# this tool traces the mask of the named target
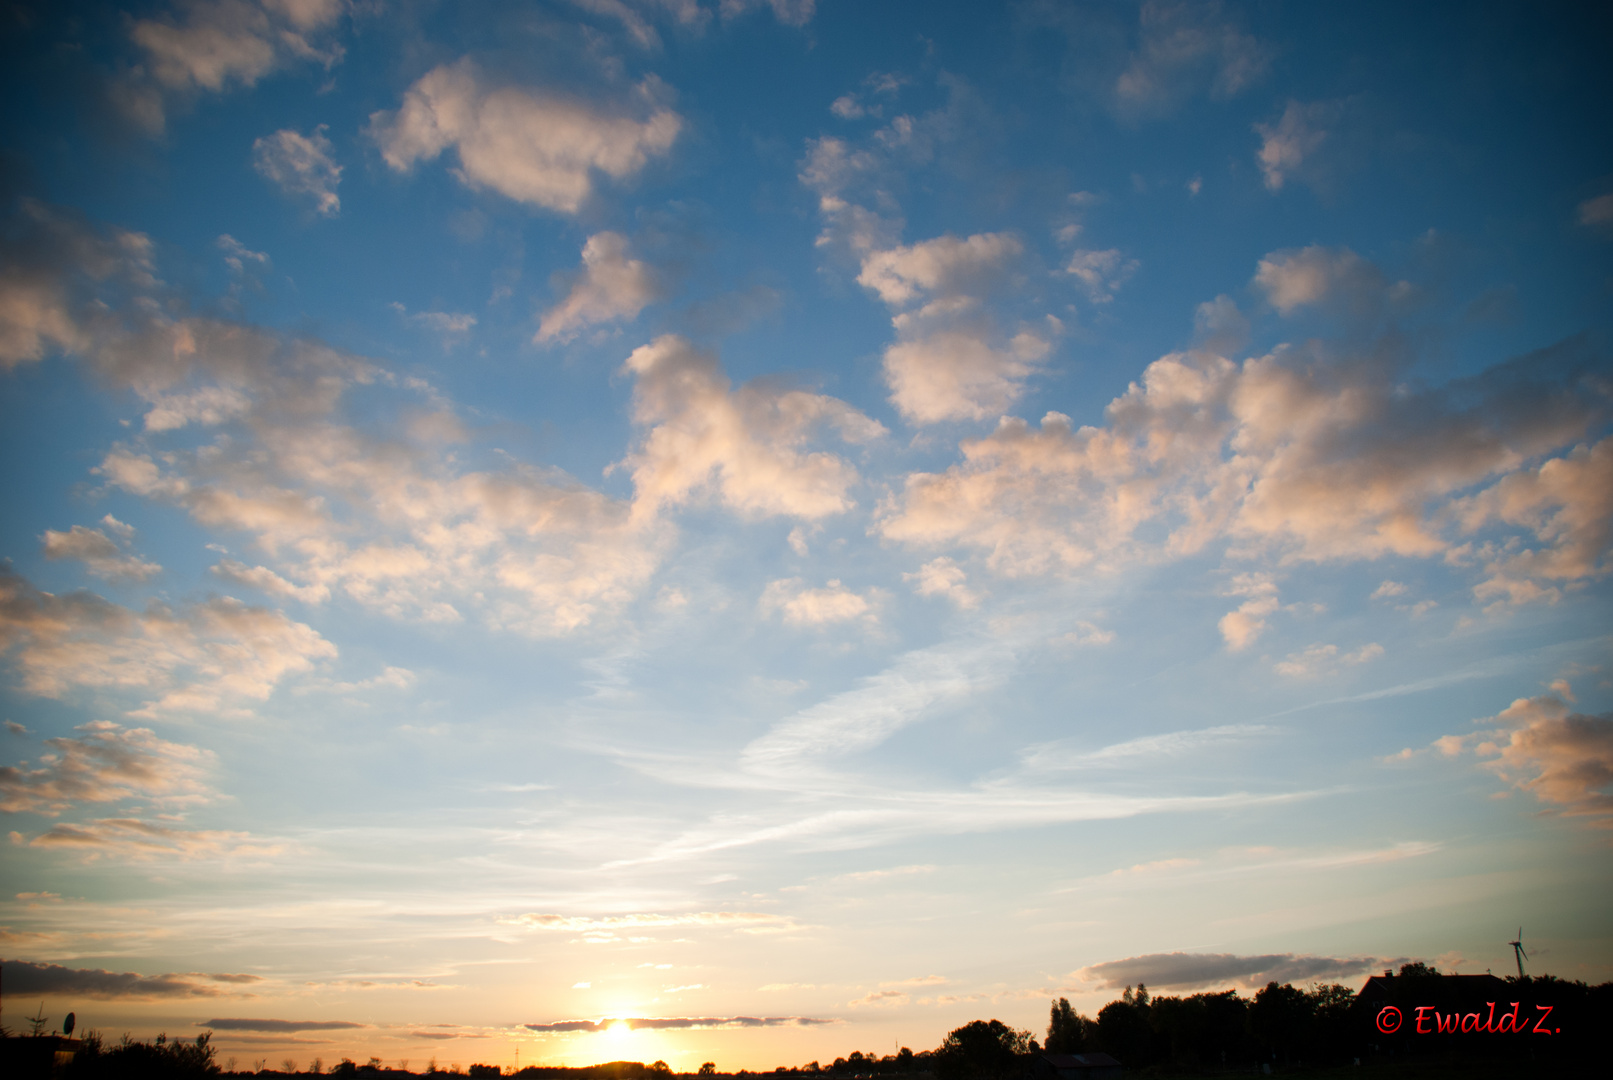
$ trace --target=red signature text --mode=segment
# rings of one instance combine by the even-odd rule
[[[1495,1002],[1486,1002],[1488,1013],[1440,1012],[1437,1006],[1417,1006],[1413,1008],[1415,1018],[1413,1030],[1418,1035],[1468,1033],[1513,1034],[1530,1033],[1544,1035],[1558,1034],[1562,1029],[1547,1026],[1554,1005],[1534,1005],[1538,1016],[1520,1015],[1521,1003],[1512,1001],[1510,1011],[1503,1010],[1498,1017]],[[1394,1034],[1402,1027],[1403,1017],[1399,1007],[1385,1006],[1376,1016],[1377,1029],[1386,1034]]]

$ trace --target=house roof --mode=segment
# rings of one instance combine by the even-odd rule
[[[1074,1054],[1059,1054],[1045,1053],[1041,1056],[1057,1069],[1066,1069],[1119,1066],[1119,1062],[1108,1054],[1102,1053]]]

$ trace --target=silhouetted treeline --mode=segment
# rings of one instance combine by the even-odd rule
[[[1142,984],[1101,1008],[1095,1020],[1076,1013],[1062,997],[1052,1004],[1045,1051],[1051,1053],[1108,1053],[1129,1069],[1164,1064],[1184,1070],[1250,1066],[1264,1063],[1322,1065],[1444,1054],[1567,1062],[1606,1052],[1595,1043],[1613,1010],[1613,982],[1593,987],[1548,976],[1496,979],[1489,997],[1498,998],[1499,1013],[1471,1000],[1474,994],[1425,964],[1404,964],[1398,977],[1376,981],[1386,989],[1368,1001],[1342,985],[1320,985],[1307,990],[1272,982],[1248,999],[1231,990],[1182,996],[1152,996]],[[1533,1025],[1542,1015],[1552,1017],[1549,1029],[1516,1033],[1473,1030],[1510,1011],[1513,1000],[1521,1003],[1519,1013]],[[1399,1009],[1400,1027],[1389,1035],[1376,1025],[1379,1011],[1389,1004]],[[1440,1034],[1446,1026],[1471,1028]]]
[[[84,1035],[65,1075],[75,1080],[195,1080],[219,1075],[220,1069],[214,1061],[215,1051],[211,1044],[211,1032],[204,1033],[193,1040],[169,1040],[164,1034],[149,1042],[136,1041],[125,1035],[120,1042],[108,1046],[98,1032],[90,1031]]]
[[[791,1076],[847,1080],[878,1077],[947,1080],[1032,1080],[1044,1054],[1108,1054],[1130,1070],[1159,1066],[1184,1071],[1399,1060],[1430,1055],[1551,1063],[1571,1069],[1600,1059],[1606,1050],[1595,1042],[1613,1011],[1613,982],[1594,986],[1549,976],[1496,979],[1483,976],[1449,979],[1424,963],[1404,964],[1397,976],[1371,980],[1361,995],[1339,984],[1302,989],[1273,982],[1246,999],[1233,990],[1178,996],[1153,996],[1144,985],[1128,988],[1089,1019],[1061,998],[1052,1003],[1045,1043],[996,1019],[974,1021],[950,1032],[933,1052],[902,1049],[888,1056],[854,1051],[826,1065],[780,1066],[764,1072],[721,1072],[709,1061],[695,1073],[675,1074],[667,1064],[618,1061],[582,1067],[528,1066],[515,1073],[487,1063],[439,1070],[433,1060],[422,1072],[477,1077],[518,1076],[531,1080],[669,1080],[676,1075],[706,1077]],[[257,1062],[247,1073],[221,1071],[208,1032],[193,1040],[106,1041],[92,1030],[64,1074],[65,1080],[189,1080],[224,1075],[317,1075],[325,1070],[316,1060],[301,1074],[290,1060],[274,1071]],[[390,1069],[375,1057],[363,1066],[343,1057],[326,1075],[358,1080],[413,1076],[405,1064]],[[1394,1009],[1400,1022],[1392,1030],[1382,1017]]]

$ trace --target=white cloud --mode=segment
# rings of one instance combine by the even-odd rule
[[[686,339],[668,334],[632,352],[623,369],[635,376],[634,420],[646,430],[624,464],[632,473],[637,513],[650,514],[659,506],[680,504],[705,491],[730,508],[747,515],[787,515],[811,519],[839,513],[854,505],[848,491],[860,478],[851,464],[832,453],[802,449],[816,428],[829,426],[848,442],[863,443],[884,435],[884,427],[837,398],[753,383],[733,390],[713,355],[699,351]]]
[[[960,239],[950,234],[909,246],[864,250],[858,281],[897,311],[892,320],[899,339],[884,351],[884,376],[892,392],[890,400],[909,422],[924,424],[960,419],[980,420],[1000,413],[1022,394],[1024,382],[1051,349],[1045,334],[1025,328],[1004,342],[980,306],[977,296],[991,289],[1023,253],[1023,243],[1012,234],[984,233]],[[917,310],[901,310],[925,298],[932,298]]]
[[[134,818],[107,818],[79,823],[60,823],[27,841],[28,846],[79,854],[91,860],[107,856],[138,861],[172,856],[189,860],[204,858],[265,858],[281,854],[290,846],[282,841],[256,839],[249,832],[217,830],[187,830]]]
[[[795,27],[805,26],[814,17],[816,0],[720,0],[720,12],[725,19],[735,17],[750,11],[765,7],[770,9],[777,20],[782,24]]]
[[[868,596],[861,595],[847,588],[838,580],[829,580],[824,588],[808,588],[800,577],[772,581],[764,591],[760,601],[760,609],[765,613],[778,611],[786,623],[795,625],[818,626],[855,620],[870,620],[874,618],[874,607]]]
[[[1260,79],[1268,68],[1270,49],[1226,19],[1220,3],[1171,3],[1150,0],[1139,9],[1139,45],[1113,87],[1121,113],[1135,115],[1163,112],[1206,83],[1213,98],[1230,98]]]
[[[970,609],[977,607],[981,596],[966,586],[967,574],[951,559],[942,555],[926,563],[916,572],[903,574],[903,580],[915,582],[914,589],[920,596],[939,596],[947,598],[961,608]]]
[[[1300,652],[1292,653],[1273,666],[1279,674],[1299,678],[1307,678],[1335,672],[1340,665],[1353,666],[1368,662],[1383,655],[1384,648],[1376,643],[1370,643],[1356,650],[1342,654],[1335,644],[1315,644]]]
[[[1613,224],[1613,192],[1581,201],[1577,208],[1579,225],[1591,227]]]
[[[257,139],[253,145],[253,165],[258,173],[275,184],[288,196],[310,198],[317,213],[331,218],[339,212],[340,202],[337,191],[343,169],[332,158],[332,145],[325,135],[326,125],[320,125],[307,137],[289,128]]]
[[[1024,384],[1050,350],[1050,345],[1043,337],[1025,330],[1002,346],[994,345],[981,327],[964,326],[927,332],[922,330],[887,347],[884,357],[885,378],[892,391],[890,400],[910,423],[927,424],[963,419],[979,420],[1003,413],[1023,392]],[[899,326],[923,325],[916,322]]]
[[[389,166],[401,173],[421,160],[430,161],[452,146],[460,159],[459,177],[469,186],[489,188],[515,200],[570,214],[577,213],[593,191],[595,171],[620,180],[640,171],[650,158],[667,154],[683,126],[681,117],[658,100],[662,90],[653,77],[638,86],[635,102],[611,108],[517,87],[487,88],[469,59],[429,71],[408,90],[399,111],[373,113],[369,128]]]
[[[582,268],[565,299],[543,315],[535,341],[570,340],[587,327],[614,320],[632,320],[646,305],[659,298],[660,290],[653,271],[643,261],[629,257],[627,239],[619,233],[606,231],[589,236],[582,250]]]
[[[145,72],[160,90],[170,93],[221,92],[231,83],[247,87],[293,59],[311,60],[329,68],[342,58],[342,47],[317,35],[335,24],[343,8],[340,0],[263,0],[262,4],[240,0],[192,0],[181,5],[182,19],[170,15],[134,20],[130,25],[130,37],[146,56]],[[165,106],[160,92],[136,79],[113,98],[130,117],[156,134],[163,130]]]
[[[1257,157],[1267,188],[1273,192],[1280,191],[1289,178],[1301,173],[1308,160],[1312,159],[1328,137],[1328,132],[1322,125],[1330,122],[1337,112],[1336,104],[1318,102],[1307,105],[1291,99],[1277,124],[1256,124],[1254,129],[1263,139]]]
[[[126,554],[104,533],[99,530],[76,525],[65,533],[47,529],[41,538],[46,559],[74,559],[84,563],[89,573],[105,580],[129,580],[142,581],[160,572],[163,567],[132,554]]]
[[[245,702],[266,700],[284,678],[312,670],[317,662],[335,657],[337,649],[311,628],[272,610],[250,607],[227,597],[174,610],[154,603],[140,614],[84,592],[60,596],[38,590],[11,571],[0,570],[0,653],[12,653],[25,691],[38,696],[60,698],[80,689],[137,696],[146,702],[133,716],[173,712],[239,712]]]
[[[1065,270],[1085,286],[1090,300],[1094,303],[1106,303],[1112,300],[1116,291],[1135,271],[1140,264],[1134,259],[1126,259],[1118,249],[1097,250],[1077,249]]]
[[[27,765],[0,767],[0,811],[56,814],[79,804],[112,802],[138,798],[170,805],[202,801],[213,795],[204,778],[212,765],[213,754],[195,747],[162,740],[146,728],[127,729],[103,720],[78,726],[79,736],[46,739],[51,750],[36,769]]]
[[[1613,714],[1589,715],[1573,712],[1562,696],[1552,694],[1517,700],[1496,716],[1475,722],[1490,729],[1462,736],[1444,736],[1433,745],[1449,757],[1471,750],[1504,781],[1571,816],[1587,817],[1596,827],[1613,827]]]
[[[1274,252],[1260,260],[1254,282],[1266,293],[1268,301],[1282,314],[1287,315],[1304,306],[1340,307],[1359,312],[1370,311],[1385,301],[1405,294],[1411,287],[1404,282],[1389,287],[1378,268],[1346,248],[1334,249],[1313,245],[1303,249]]]
[[[740,930],[767,930],[791,927],[794,921],[788,916],[756,912],[702,911],[669,914],[653,913],[635,913],[599,916],[564,915],[553,913],[530,913],[510,917],[499,921],[527,929],[584,933],[680,927],[714,928]]]
[[[955,295],[977,290],[1000,275],[1005,267],[1023,254],[1023,243],[1014,235],[1003,233],[981,233],[961,239],[949,234],[909,246],[871,251],[863,257],[858,283],[876,291],[882,300],[893,307],[905,306],[924,294]]]
[[[1240,364],[1201,350],[1164,356],[1107,408],[1105,423],[1077,428],[1063,415],[1049,412],[1038,428],[1006,416],[991,435],[961,442],[962,461],[939,473],[914,473],[877,510],[875,532],[888,540],[924,546],[961,546],[986,553],[989,568],[1010,575],[1099,571],[1137,561],[1177,558],[1222,540],[1244,558],[1260,553],[1283,562],[1369,559],[1387,555],[1481,561],[1488,567],[1487,592],[1512,602],[1552,598],[1551,589],[1601,576],[1607,569],[1613,444],[1584,447],[1525,470],[1523,465],[1581,439],[1602,405],[1594,383],[1558,380],[1542,359],[1501,367],[1444,388],[1400,384],[1376,345],[1317,345],[1278,349]],[[1398,289],[1345,254],[1320,251],[1263,259],[1260,278],[1285,305],[1313,302],[1375,279],[1385,295]],[[1275,590],[1249,597],[1222,625],[1229,645],[1246,648],[1276,608]],[[1500,526],[1499,547],[1466,546],[1469,537]],[[1506,549],[1505,538],[1522,530],[1541,541],[1536,548]]]
[[[255,589],[273,596],[296,599],[310,603],[319,603],[328,599],[330,594],[328,586],[321,584],[298,586],[263,566],[248,567],[236,560],[226,559],[211,567],[211,573],[231,583]]]
[[[229,234],[221,234],[216,242],[219,249],[225,253],[224,261],[226,265],[234,274],[241,275],[247,273],[247,263],[255,263],[261,267],[267,266],[270,261],[266,253],[251,250]]]

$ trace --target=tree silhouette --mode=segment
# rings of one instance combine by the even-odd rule
[[[1067,999],[1061,997],[1052,1003],[1045,1044],[1047,1052],[1065,1054],[1080,1054],[1092,1049],[1096,1033],[1096,1025],[1093,1021],[1075,1011]]]
[[[1029,1032],[1016,1030],[995,1019],[988,1021],[974,1021],[949,1033],[933,1057],[933,1068],[939,1080],[997,1080],[1018,1074],[1022,1069],[1021,1057],[1037,1050],[1036,1044]]]

